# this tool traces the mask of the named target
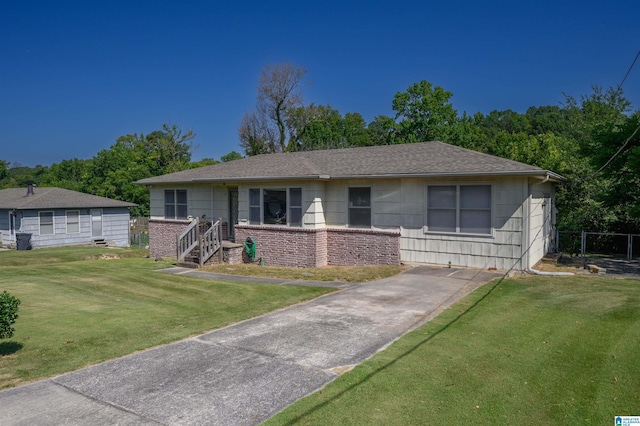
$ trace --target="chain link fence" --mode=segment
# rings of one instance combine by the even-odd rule
[[[137,247],[141,248],[148,247],[149,243],[149,219],[145,217],[134,217],[130,219],[130,245],[133,247]]]
[[[572,256],[609,256],[629,260],[640,259],[640,234],[603,233],[580,231],[558,231],[557,234],[558,247],[559,251]]]

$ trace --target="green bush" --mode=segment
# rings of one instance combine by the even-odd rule
[[[10,326],[15,323],[15,322],[18,317],[18,305],[21,303],[20,300],[5,291],[0,295],[0,339],[11,338],[14,333],[14,329]]]

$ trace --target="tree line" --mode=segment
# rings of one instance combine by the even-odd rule
[[[244,114],[238,127],[239,145],[245,155],[419,142],[437,140],[551,170],[569,179],[557,189],[558,229],[640,233],[640,111],[633,109],[620,87],[604,89],[598,87],[577,99],[567,95],[559,105],[531,106],[523,114],[509,109],[473,114],[459,113],[451,103],[452,93],[427,81],[416,82],[394,96],[391,105],[394,116],[378,115],[368,124],[358,112],[342,114],[330,105],[307,104],[303,97],[306,69],[289,63],[266,66],[262,71],[257,88],[256,104],[252,110]],[[88,160],[70,159],[48,167],[38,166],[34,168],[9,167],[7,161],[0,161],[0,187],[24,186],[29,179],[42,186],[56,186],[136,203],[140,206],[132,210],[133,215],[149,215],[149,196],[147,188],[132,183],[139,179],[216,163],[214,158],[191,162],[195,133],[165,124],[161,129],[147,134],[124,135],[115,144]],[[219,161],[228,161],[243,157],[233,150]]]
[[[26,187],[28,181],[32,181],[38,186],[63,188],[129,202],[137,203],[139,205],[131,209],[132,216],[149,216],[149,192],[147,188],[133,183],[141,179],[217,163],[213,158],[206,158],[196,162],[191,161],[192,152],[195,148],[193,141],[196,136],[192,130],[184,131],[177,125],[163,124],[161,129],[146,134],[130,134],[119,137],[110,148],[99,151],[93,158],[85,160],[75,158],[55,163],[50,166],[22,167],[10,167],[7,161],[0,160],[0,188],[17,187]],[[233,151],[221,157],[221,161],[228,161],[243,157],[240,153]]]
[[[380,115],[368,124],[358,112],[343,115],[329,105],[304,104],[302,91],[306,69],[288,63],[264,67],[259,81],[255,108],[243,116],[239,129],[240,145],[246,155],[281,152],[420,142],[438,140],[466,148],[533,165],[561,174],[570,180],[557,188],[558,229],[640,233],[640,111],[633,109],[620,87],[604,90],[598,87],[577,99],[567,95],[560,105],[531,106],[523,114],[510,110],[495,110],[485,115],[479,112],[472,115],[458,112],[451,103],[452,93],[425,80],[410,85],[406,91],[396,93],[392,100],[393,116]]]

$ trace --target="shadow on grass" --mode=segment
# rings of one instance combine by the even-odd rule
[[[284,423],[287,425],[292,425],[301,421],[307,416],[331,403],[332,401],[337,400],[343,395],[367,382],[376,375],[382,372],[430,341],[435,337],[443,332],[456,323],[468,313],[487,298],[505,279],[507,274],[504,274],[501,278],[497,279],[487,292],[467,309],[462,312],[434,333],[430,335],[394,359],[373,371],[359,381],[352,384],[337,394],[325,401],[307,410],[290,421]]]
[[[24,345],[21,343],[9,341],[10,342],[0,342],[0,356],[4,356],[13,354],[17,352],[22,349]]]

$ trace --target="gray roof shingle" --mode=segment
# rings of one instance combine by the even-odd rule
[[[23,188],[10,188],[0,190],[0,209],[15,209],[22,210],[45,209],[70,208],[98,208],[121,207],[134,207],[136,204],[93,195],[55,187],[35,187],[33,195],[27,196],[27,187]]]
[[[136,183],[145,184],[258,180],[303,179],[331,179],[381,177],[432,177],[465,176],[518,175],[543,176],[548,175],[557,180],[565,180],[560,175],[536,167],[436,141],[419,143],[285,153],[259,155],[232,161],[140,180]]]

